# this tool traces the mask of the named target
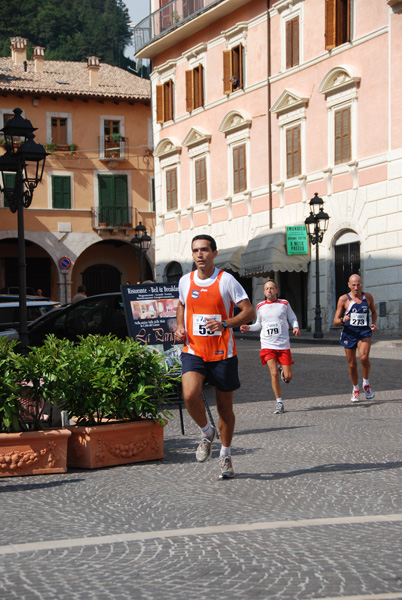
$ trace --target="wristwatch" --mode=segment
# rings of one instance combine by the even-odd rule
[[[226,321],[222,321],[223,330],[226,331],[228,327],[228,325]]]

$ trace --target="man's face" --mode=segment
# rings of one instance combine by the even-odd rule
[[[348,283],[349,287],[352,292],[356,293],[360,292],[362,286],[361,279],[359,276],[354,276],[350,278]]]
[[[217,255],[217,251],[212,251],[210,244],[208,240],[199,239],[194,241],[192,245],[192,253],[194,262],[199,270],[204,270],[212,267],[213,265],[214,259]]]
[[[266,282],[264,286],[264,294],[267,300],[270,301],[275,301],[277,298],[277,293],[278,291],[276,286],[274,282]]]

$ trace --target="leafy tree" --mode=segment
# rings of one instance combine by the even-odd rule
[[[134,62],[124,56],[124,50],[132,37],[128,24],[130,20],[128,10],[122,0],[66,0],[62,2],[58,0],[7,0],[0,2],[0,56],[10,56],[10,37],[20,36],[28,39],[28,57],[32,57],[32,46],[42,46],[46,48],[46,58],[56,60],[85,61],[87,56],[96,54],[103,62],[125,68],[129,65],[134,66]]]

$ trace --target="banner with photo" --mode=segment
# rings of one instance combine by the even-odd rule
[[[153,284],[122,285],[121,288],[129,335],[136,341],[147,346],[147,348],[152,349],[164,354],[169,367],[181,366],[180,356],[183,345],[175,343],[174,334],[177,328],[176,311],[179,301],[178,285],[174,283],[151,283]]]

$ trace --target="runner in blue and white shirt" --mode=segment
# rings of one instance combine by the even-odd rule
[[[289,322],[295,336],[301,336],[297,318],[288,301],[278,298],[278,288],[275,280],[269,279],[264,284],[264,293],[266,300],[257,305],[257,321],[251,325],[242,325],[239,331],[261,331],[260,335],[261,345],[260,357],[263,365],[267,364],[270,371],[272,388],[276,398],[276,405],[275,414],[280,414],[284,412],[284,407],[281,394],[281,387],[279,375],[284,383],[289,383],[292,378],[292,366],[293,362],[290,350]]]

